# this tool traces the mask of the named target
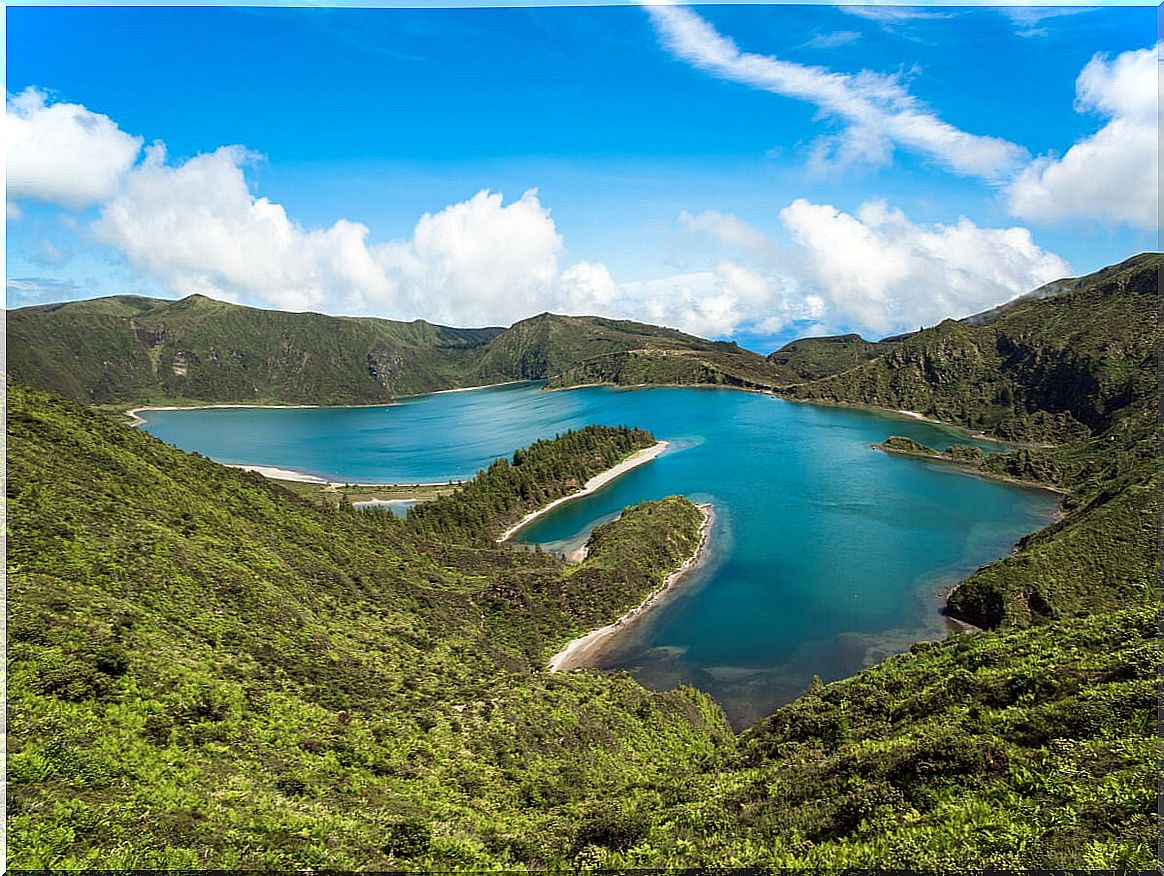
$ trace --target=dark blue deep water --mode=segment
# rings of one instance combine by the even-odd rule
[[[565,505],[522,530],[518,539],[564,550],[583,542],[589,530],[630,504],[678,493],[714,505],[716,518],[708,561],[684,579],[675,595],[613,643],[601,660],[603,667],[628,669],[646,685],[662,689],[690,683],[715,695],[738,726],[750,723],[803,691],[815,673],[826,681],[845,676],[918,640],[944,636],[947,623],[938,611],[945,591],[978,566],[1008,553],[1016,539],[1046,524],[1056,510],[1054,494],[976,478],[950,466],[888,455],[868,446],[896,433],[940,449],[957,442],[998,449],[949,428],[893,415],[791,403],[761,394],[694,388],[618,389],[603,387],[547,392],[534,383],[410,398],[392,406],[355,408],[227,409],[146,412],[146,429],[164,440],[223,462],[277,466],[351,483],[417,483],[470,478],[494,458],[559,432],[592,423],[640,425],[671,444],[668,452],[590,496]]]

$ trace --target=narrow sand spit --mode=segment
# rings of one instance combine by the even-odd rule
[[[618,633],[625,630],[668,596],[678,582],[689,572],[700,564],[706,555],[710,532],[714,519],[713,507],[709,504],[699,504],[699,508],[704,517],[700,527],[700,541],[694,553],[677,569],[666,578],[662,586],[649,595],[642,603],[625,614],[613,623],[592,631],[569,642],[564,649],[553,656],[547,664],[547,669],[551,672],[563,671],[583,667]]]
[[[581,490],[556,500],[541,508],[528,514],[498,537],[497,542],[506,541],[530,522],[562,504],[592,493],[631,470],[658,457],[668,448],[668,442],[661,441],[651,447],[640,450],[618,464],[588,480]]]

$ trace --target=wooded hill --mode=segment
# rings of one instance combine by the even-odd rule
[[[1104,432],[1133,403],[1156,394],[1158,352],[1159,276],[1164,256],[1148,252],[1086,277],[1065,281],[982,315],[960,321],[948,320],[890,343],[882,342],[872,348],[888,347],[871,360],[818,380],[782,390],[789,398],[907,410],[1011,440],[1061,442]]]
[[[399,396],[508,381],[553,379],[560,385],[584,382],[712,383],[768,387],[779,379],[778,370],[762,357],[731,344],[710,342],[676,331],[626,321],[544,314],[520,322],[509,328],[453,329],[417,320],[412,323],[260,310],[194,295],[176,302],[125,296],[22,308],[8,313],[8,370],[13,379],[85,402],[101,404],[172,403],[369,404],[388,402]],[[627,359],[639,365],[633,373],[624,373]]]

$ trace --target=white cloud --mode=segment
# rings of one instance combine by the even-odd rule
[[[1008,190],[1009,208],[1014,215],[1035,221],[1056,222],[1080,218],[1153,230],[1158,226],[1159,144],[1158,96],[1159,90],[1158,46],[1126,52],[1112,60],[1096,54],[1076,80],[1076,109],[1081,112],[1094,112],[1111,120],[1098,131],[1073,145],[1060,159],[1050,154],[1037,158],[1014,181]]]
[[[1094,11],[1096,7],[1074,6],[1027,6],[1009,6],[997,7],[999,12],[1009,18],[1016,27],[1016,33],[1023,37],[1039,37],[1046,36],[1049,30],[1041,25],[1043,21],[1056,18]]]
[[[143,140],[124,132],[109,118],[72,103],[50,103],[43,92],[30,87],[19,94],[6,98],[6,149],[7,197],[12,200],[25,198],[51,202],[73,209],[79,209],[104,200],[113,195],[124,175],[137,159]]]
[[[287,215],[284,207],[250,191],[245,170],[257,157],[240,146],[226,146],[178,163],[169,162],[163,144],[149,146],[141,163],[121,173],[88,232],[123,254],[133,268],[178,296],[196,292],[294,310],[312,309],[464,325],[507,324],[545,310],[618,317],[671,326],[705,337],[776,333],[794,322],[883,332],[985,309],[1069,271],[1061,260],[1036,246],[1025,228],[981,229],[964,219],[954,226],[919,227],[878,201],[864,205],[854,216],[800,199],[780,212],[781,223],[799,249],[802,265],[786,259],[786,246],[734,216],[714,210],[681,213],[676,221],[689,234],[709,235],[722,250],[712,269],[619,284],[602,263],[581,260],[562,268],[567,250],[550,212],[533,189],[507,204],[501,194],[485,190],[420,218],[407,238],[374,243],[366,226],[342,218],[326,228],[306,228]],[[1079,94],[1091,106],[1139,112],[1117,69],[1093,71]],[[38,289],[16,283],[9,296],[40,294]],[[64,214],[66,227],[84,233],[73,217]],[[870,79],[869,89],[897,87]],[[45,251],[44,256],[65,257],[65,251]]]
[[[706,210],[696,214],[692,214],[685,210],[680,213],[679,224],[690,233],[708,233],[726,245],[743,249],[756,249],[766,246],[766,238],[761,232],[734,216],[714,210]]]
[[[272,305],[297,310],[322,306],[333,296],[359,288],[384,293],[389,284],[372,259],[365,244],[367,227],[341,219],[329,228],[307,231],[288,217],[282,206],[250,194],[242,167],[256,157],[237,146],[223,147],[175,166],[167,165],[162,145],[148,147],[145,161],[126,177],[122,190],[106,205],[92,229],[98,238],[122,251],[136,268],[158,278],[179,294],[200,292],[220,297],[248,296]]]
[[[830,49],[852,44],[861,39],[861,33],[854,31],[836,31],[827,33],[818,34],[804,44],[806,48],[823,49]]]
[[[666,5],[647,8],[663,44],[679,58],[720,78],[816,104],[822,112],[838,119],[848,126],[832,148],[841,162],[860,160],[878,163],[888,162],[894,146],[901,146],[932,157],[956,173],[993,179],[1003,175],[1027,159],[1024,148],[1001,139],[967,133],[943,121],[927,109],[900,84],[898,77],[864,71],[858,74],[837,73],[821,67],[803,65],[768,56],[742,52],[732,40],[718,33],[712,25],[688,9]]]
[[[506,206],[500,193],[481,191],[469,199],[420,218],[410,240],[375,248],[376,261],[394,282],[396,303],[432,319],[460,325],[507,322],[529,315],[538,302],[557,304],[562,296],[558,258],[564,247],[548,209],[541,205],[536,190],[531,190]],[[574,298],[601,285],[601,277],[580,266],[574,273]]]
[[[895,5],[897,0],[890,0],[890,5],[874,4],[843,4],[839,8],[846,13],[891,26],[913,21],[949,19],[957,13],[923,8],[916,6]]]
[[[785,273],[764,265],[747,265],[729,260],[720,260],[712,270],[701,271],[621,284],[619,301],[615,304],[621,316],[645,322],[672,327],[698,336],[714,338],[730,337],[741,332],[757,334],[775,334],[793,321],[819,318],[821,314],[820,299],[800,294],[797,282]]]
[[[1036,246],[1028,229],[1017,227],[998,229],[980,228],[964,217],[956,225],[925,227],[911,223],[901,211],[888,208],[884,202],[874,201],[862,205],[854,215],[799,199],[780,211],[780,219],[795,242],[804,249],[804,272],[828,307],[825,319],[836,325],[857,325],[877,334],[923,324],[931,325],[947,317],[957,318],[992,307],[1047,282],[1070,274],[1069,266],[1057,256]]]
[[[281,205],[254,195],[248,187],[243,168],[257,157],[234,145],[172,166],[161,144],[148,148],[144,162],[128,174],[120,192],[104,206],[92,229],[95,237],[122,252],[136,269],[160,280],[177,295],[199,292],[222,298],[252,300],[284,309],[376,314],[408,319],[419,317],[455,325],[507,324],[541,310],[601,311],[613,301],[615,284],[604,266],[582,262],[562,272],[558,262],[564,246],[549,212],[533,190],[505,205],[501,194],[482,191],[467,200],[420,217],[409,239],[371,244],[367,226],[342,219],[327,228],[307,229],[291,219]]]

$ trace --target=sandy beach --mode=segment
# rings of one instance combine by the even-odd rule
[[[240,464],[228,464],[229,467],[257,473],[265,477],[278,480],[320,485],[328,485],[332,482],[316,476],[300,472],[268,466]]]
[[[562,504],[592,493],[631,470],[654,459],[663,453],[669,445],[667,441],[661,441],[651,447],[638,451],[613,467],[589,479],[581,490],[556,500],[541,508],[528,514],[498,537],[497,542],[506,541],[530,522]]]
[[[201,410],[222,409],[282,409],[313,408],[322,407],[318,405],[268,405],[237,403],[223,403],[219,404],[181,406],[142,406],[130,409],[125,412],[131,419],[131,426],[137,427],[148,421],[141,416],[141,412],[158,411]],[[361,405],[358,407],[375,407],[384,405],[378,404],[376,405]]]
[[[638,620],[670,593],[683,576],[701,563],[706,554],[710,531],[714,521],[714,513],[711,504],[699,504],[699,508],[704,517],[700,527],[700,541],[694,553],[677,569],[666,578],[662,586],[649,595],[644,601],[612,623],[571,641],[548,661],[547,668],[550,672],[564,671],[586,666],[591,658],[607,644],[609,639]]]

